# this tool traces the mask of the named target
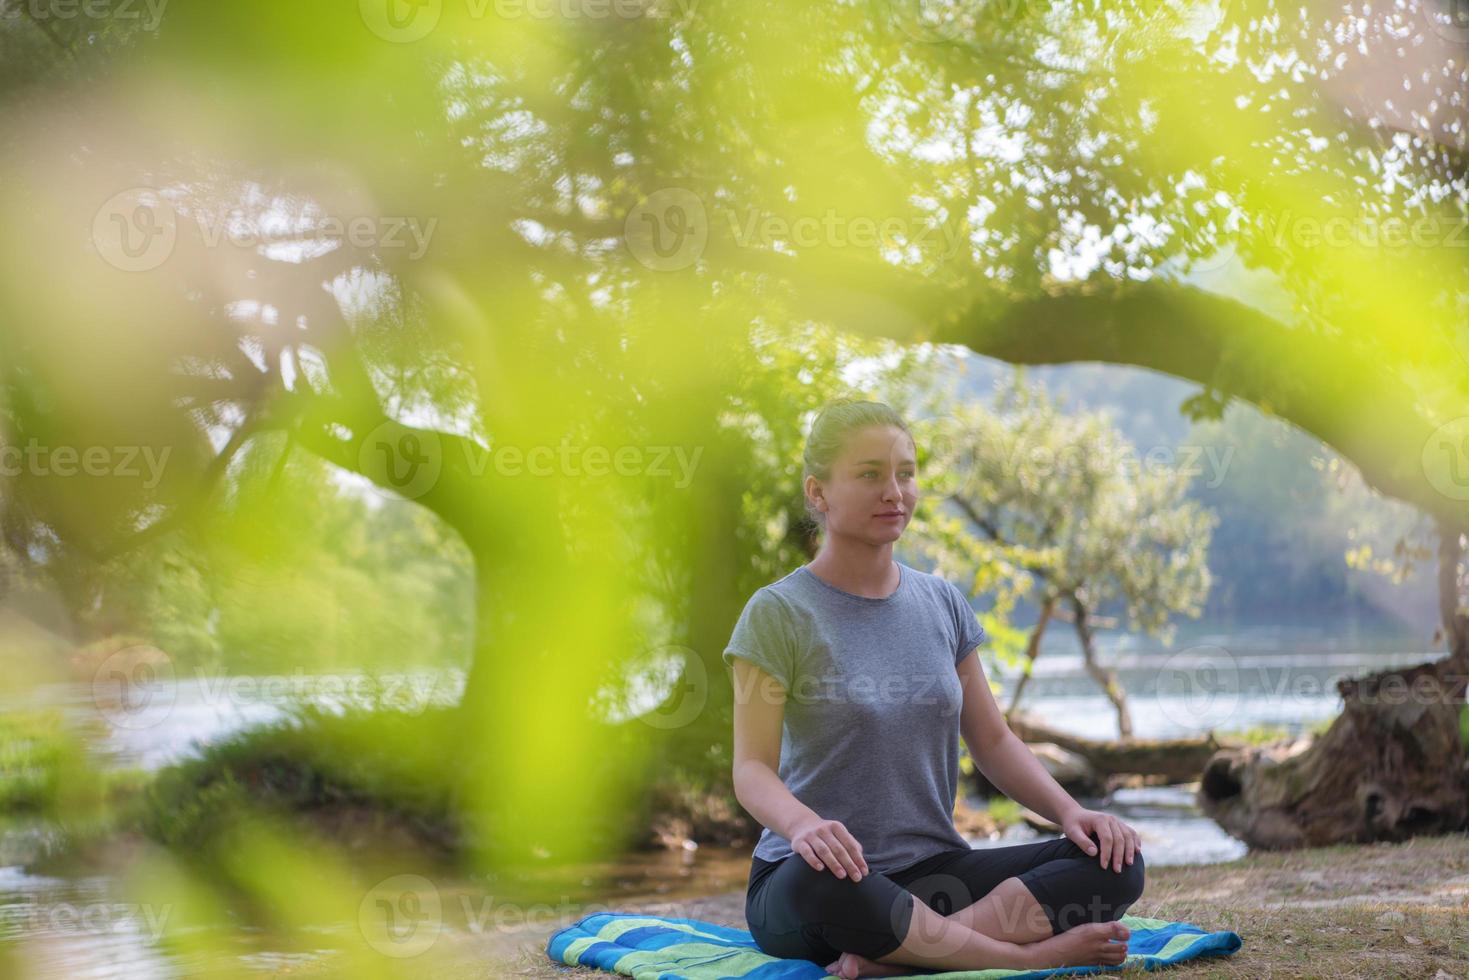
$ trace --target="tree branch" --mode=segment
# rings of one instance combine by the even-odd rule
[[[236,428],[223,448],[204,468],[194,492],[172,511],[136,533],[100,549],[88,551],[92,558],[100,563],[105,562],[144,545],[176,529],[196,515],[244,444],[265,427],[261,417],[252,415]]]
[[[1125,283],[1107,291],[1090,284],[1032,299],[1009,300],[1000,305],[993,294],[986,294],[961,313],[944,318],[927,337],[915,337],[911,318],[890,319],[883,334],[899,341],[922,339],[965,345],[975,352],[1017,364],[1049,364],[1096,361],[1139,366],[1196,382],[1252,404],[1318,438],[1357,466],[1369,486],[1460,527],[1469,522],[1469,508],[1437,491],[1426,478],[1420,459],[1434,429],[1414,408],[1416,394],[1388,370],[1327,337],[1287,326],[1261,311],[1232,299],[1172,282]]]

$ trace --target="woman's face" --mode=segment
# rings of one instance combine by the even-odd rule
[[[897,540],[910,521],[917,501],[916,454],[912,439],[902,430],[893,426],[874,426],[851,432],[844,450],[831,465],[831,478],[825,482],[809,477],[806,490],[818,509],[824,512],[828,534],[849,536],[873,544],[889,543]]]

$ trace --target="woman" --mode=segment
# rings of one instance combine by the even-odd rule
[[[893,560],[893,546],[911,518],[917,498],[915,445],[905,423],[890,407],[852,400],[828,406],[816,419],[805,449],[804,489],[808,511],[825,529],[822,549],[811,562],[753,594],[722,656],[735,672],[734,781],[737,799],[765,828],[754,851],[746,901],[746,922],[766,953],[826,964],[827,972],[846,978],[913,973],[914,969],[1021,969],[1121,963],[1129,931],[1117,920],[1143,892],[1144,870],[1137,832],[1114,817],[1083,808],[1060,787],[1004,722],[973,649],[985,636],[963,594],[947,581]],[[993,849],[971,849],[953,826],[960,732],[977,764],[995,786],[1063,827],[1063,838]]]

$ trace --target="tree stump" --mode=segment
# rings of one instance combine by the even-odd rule
[[[1337,682],[1345,705],[1342,713],[1321,737],[1262,747],[1230,747],[1214,754],[1205,767],[1198,795],[1201,808],[1231,834],[1257,849],[1272,850],[1350,842],[1399,841],[1416,835],[1453,832],[1469,826],[1469,765],[1459,725],[1465,697],[1465,670],[1451,658],[1402,670],[1389,670]]]

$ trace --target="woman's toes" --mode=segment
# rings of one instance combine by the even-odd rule
[[[1130,930],[1121,921],[1113,921],[1111,924],[1113,937],[1120,940],[1127,940],[1130,936]]]

